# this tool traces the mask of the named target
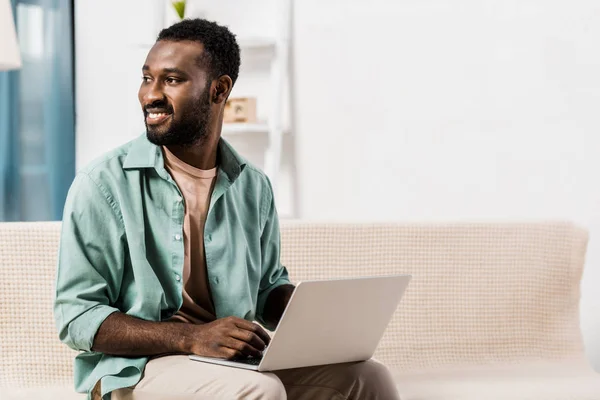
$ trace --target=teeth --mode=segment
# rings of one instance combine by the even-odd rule
[[[154,119],[157,118],[162,117],[168,114],[164,113],[148,113],[148,115],[149,117]]]

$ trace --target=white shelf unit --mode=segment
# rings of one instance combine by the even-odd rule
[[[267,2],[249,3],[245,0],[228,0],[221,2],[211,2],[196,0],[186,18],[198,17],[221,21],[235,33],[242,55],[242,67],[239,80],[256,78],[243,74],[253,74],[267,77],[267,82],[259,87],[258,106],[262,111],[258,123],[228,123],[223,125],[222,132],[223,137],[260,145],[264,158],[263,170],[270,178],[276,198],[278,195],[283,149],[283,135],[290,130],[284,126],[284,113],[290,113],[289,107],[291,103],[290,94],[286,87],[289,74],[289,55],[291,32],[292,0],[274,0]],[[248,71],[243,69],[245,64],[252,64],[251,60],[261,60],[259,70]],[[267,4],[269,16],[258,19],[254,12]],[[243,92],[241,96],[254,96],[253,90]],[[232,97],[236,97],[238,87],[234,86]],[[268,21],[269,29],[265,29],[265,23],[260,21]],[[284,100],[284,93],[288,98]],[[284,109],[284,104],[289,109]]]

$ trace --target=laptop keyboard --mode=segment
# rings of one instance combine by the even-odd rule
[[[262,357],[254,357],[250,358],[236,359],[233,361],[240,363],[251,365],[259,365],[262,360]]]

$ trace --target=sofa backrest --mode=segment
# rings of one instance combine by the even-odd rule
[[[333,224],[282,222],[282,259],[294,281],[316,279],[408,273],[413,275],[412,281],[379,346],[376,357],[388,364],[403,370],[427,369],[451,365],[468,365],[531,359],[563,359],[583,356],[578,314],[579,288],[587,242],[587,232],[568,223],[494,224],[354,224]],[[29,387],[73,384],[72,366],[75,353],[59,342],[52,314],[53,291],[60,223],[2,223],[0,227],[0,387]]]
[[[54,222],[44,223],[0,223],[0,388],[5,388],[65,385],[73,386],[73,378],[72,365],[76,352],[70,349],[59,341],[53,318],[53,306],[56,264],[60,230],[60,223]]]
[[[580,281],[583,269],[588,237],[587,232],[569,223],[555,222],[534,223],[392,224],[323,224],[289,223],[282,227],[282,259],[294,281],[317,279],[404,273],[414,276],[378,348],[376,357],[399,371],[425,370],[453,366],[516,362],[526,359],[537,360],[585,358],[579,322]]]

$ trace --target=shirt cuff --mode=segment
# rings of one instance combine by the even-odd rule
[[[72,345],[72,347],[82,351],[91,351],[96,334],[101,325],[110,314],[119,311],[118,309],[105,305],[98,305],[88,310],[70,323],[68,330]]]

